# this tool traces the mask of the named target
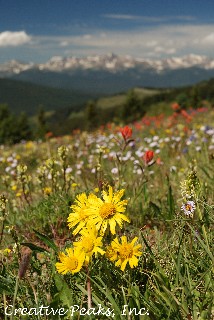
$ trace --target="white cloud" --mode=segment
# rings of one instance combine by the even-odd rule
[[[184,22],[190,21],[194,21],[196,18],[192,16],[178,16],[180,15],[174,16],[164,16],[160,17],[156,16],[146,16],[140,15],[142,16],[136,15],[118,14],[105,14],[101,16],[108,19],[125,20],[136,20],[144,22],[155,23],[160,23],[170,21],[186,21]]]
[[[203,40],[204,43],[210,44],[214,44],[214,33],[210,33],[212,34],[208,34]]]
[[[65,47],[69,45],[69,42],[67,41],[61,41],[60,44],[60,46]]]
[[[16,45],[30,41],[26,51],[27,59],[33,59],[45,62],[51,57],[56,55],[67,56],[84,56],[96,54],[102,55],[111,52],[120,55],[129,55],[138,58],[146,58],[160,59],[175,56],[177,57],[193,53],[193,54],[209,56],[214,58],[214,24],[199,25],[199,24],[175,24],[171,24],[148,27],[144,25],[126,30],[112,30],[102,29],[98,30],[89,28],[87,33],[58,36],[33,36],[30,38],[24,31],[18,32],[18,36],[22,33],[22,37],[17,37],[17,33],[13,33],[14,38],[13,45]],[[13,58],[25,59],[24,53],[26,48],[22,47],[21,54],[19,49],[8,47],[9,56]],[[5,33],[0,33],[0,46],[11,45],[11,34],[6,33],[7,42],[5,39]],[[0,59],[5,61],[9,58],[2,55]]]
[[[176,54],[177,55],[182,55],[190,53],[203,54],[211,55],[211,47],[210,43],[214,36],[212,32],[214,25],[192,25],[189,24],[185,25],[179,25],[161,26],[150,28],[139,27],[131,30],[121,31],[111,31],[101,30],[100,32],[94,31],[90,32],[90,37],[79,35],[68,37],[72,52],[75,50],[75,54],[78,54],[78,49],[80,55],[94,53],[103,54],[107,52],[114,52],[118,54],[127,54],[144,58],[151,57],[152,50],[155,57],[162,57]],[[205,41],[207,35],[209,36],[206,44]]]
[[[105,52],[106,50],[122,54],[130,54],[136,57],[144,57],[151,56],[151,48],[156,55],[156,56],[161,58],[167,55],[180,55],[193,53],[213,56],[214,42],[214,24],[206,25],[195,25],[191,24],[181,25],[167,25],[149,28],[140,27],[133,30],[129,30],[124,32],[120,31],[116,31],[106,32],[105,38],[100,37],[99,33],[94,33],[93,37],[88,42],[86,38],[83,40],[77,37],[74,41],[79,45],[87,46],[91,48],[93,47],[96,53],[96,49]],[[158,47],[159,49],[153,50]]]
[[[14,46],[18,46],[26,43],[30,41],[31,39],[32,38],[28,35],[27,35],[25,31],[21,31],[13,32],[9,31],[5,31],[0,33],[0,47]]]
[[[133,15],[121,14],[106,14],[102,15],[103,17],[111,19],[126,20],[137,20],[143,18],[140,16]]]
[[[153,47],[157,46],[158,42],[153,40],[149,41],[146,43],[147,48],[148,47]]]
[[[164,53],[168,55],[174,54],[176,53],[176,49],[174,48],[167,48],[160,46],[158,46],[154,48],[154,52],[157,53]]]
[[[104,29],[99,30],[88,29],[89,33],[66,36],[41,36],[33,37],[30,45],[31,49],[35,48],[38,52],[46,54],[49,52],[49,57],[56,55],[69,56],[67,55],[82,56],[97,54],[101,55],[110,52],[120,55],[129,55],[138,58],[149,58],[160,59],[175,56],[181,56],[189,54],[195,54],[213,57],[214,39],[214,24],[201,25],[191,24],[170,24],[150,27],[140,26],[127,30],[110,30]]]
[[[93,37],[89,34],[85,34],[84,36],[83,34],[83,38],[86,39],[91,39]]]

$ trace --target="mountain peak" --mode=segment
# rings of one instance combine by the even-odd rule
[[[93,55],[83,58],[54,56],[45,63],[38,64],[28,63],[24,63],[14,60],[12,60],[4,64],[0,65],[0,73],[19,73],[27,70],[32,68],[36,68],[39,70],[44,70],[58,72],[67,72],[80,69],[85,70],[89,69],[100,70],[107,70],[110,72],[115,72],[135,68],[139,68],[143,71],[145,69],[152,69],[157,72],[161,72],[164,70],[168,69],[176,70],[174,69],[189,68],[195,66],[206,69],[206,70],[214,68],[214,60],[207,57],[194,54],[186,55],[182,57],[173,57],[161,60],[155,60],[139,58],[134,58],[128,55],[123,56],[119,56],[111,52],[104,55]]]

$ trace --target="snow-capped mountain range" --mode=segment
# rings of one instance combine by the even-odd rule
[[[89,56],[84,58],[55,56],[45,63],[38,64],[32,63],[23,63],[13,60],[0,65],[0,78],[9,78],[52,87],[58,87],[68,89],[72,89],[88,93],[105,94],[111,94],[127,90],[131,88],[139,86],[144,87],[174,87],[194,84],[203,80],[207,80],[214,77],[214,60],[205,56],[201,56],[192,54],[181,57],[176,57],[160,60],[153,60],[138,58],[134,58],[130,56],[118,56],[112,53],[100,56],[98,55]]]
[[[55,56],[45,63],[41,64],[29,63],[24,63],[14,60],[5,63],[0,65],[0,74],[18,74],[27,70],[36,69],[41,71],[62,72],[67,72],[80,69],[83,70],[105,70],[111,72],[116,72],[136,68],[140,68],[141,71],[149,69],[152,69],[157,72],[161,72],[165,70],[173,70],[194,67],[198,67],[207,70],[214,69],[214,60],[205,56],[201,56],[193,54],[181,57],[176,57],[160,60],[152,60],[140,58],[134,58],[130,56],[118,56],[112,53],[100,56],[98,55],[89,56],[84,58],[69,57],[65,58],[59,56]]]

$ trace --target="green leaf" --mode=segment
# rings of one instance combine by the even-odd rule
[[[175,209],[174,202],[173,194],[172,193],[172,188],[170,184],[168,187],[168,194],[167,198],[169,209],[169,214],[170,212],[169,217],[171,218],[173,217]]]
[[[212,260],[212,264],[214,264],[214,257],[208,246],[203,242],[201,238],[195,231],[189,223],[187,223],[187,224],[191,230],[194,235],[197,239],[201,245],[201,247],[205,250],[207,254],[210,258]]]
[[[119,316],[121,313],[120,307],[117,302],[113,297],[110,290],[108,289],[106,285],[101,279],[102,278],[96,277],[96,280],[91,279],[98,289],[106,296],[108,300],[111,304],[115,312],[116,316]],[[98,280],[99,281],[101,285],[98,284]]]
[[[55,284],[57,288],[58,292],[59,290],[58,296],[61,301],[62,301],[63,305],[68,306],[69,309],[72,304],[73,306],[73,302],[72,291],[69,287],[68,285],[62,277],[58,274],[57,273],[54,277]]]
[[[156,217],[163,215],[161,213],[161,209],[153,202],[151,200],[149,203],[149,207],[154,211],[155,215],[156,216],[158,216]]]
[[[54,241],[53,241],[47,236],[43,234],[42,234],[34,229],[33,230],[40,239],[41,240],[50,248],[54,250],[56,252],[58,252],[58,248],[55,244]]]
[[[1,292],[5,291],[6,293],[13,294],[14,292],[14,286],[11,280],[3,277],[1,275],[0,278],[0,292]]]
[[[21,243],[21,245],[28,247],[33,251],[42,252],[49,252],[47,250],[43,248],[32,243]]]
[[[213,180],[213,176],[211,176],[207,169],[205,167],[199,166],[200,169],[205,173],[206,177],[210,179],[212,182]]]

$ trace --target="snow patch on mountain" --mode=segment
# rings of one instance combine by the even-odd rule
[[[24,63],[14,60],[5,63],[0,65],[0,74],[18,74],[27,70],[34,69],[43,71],[62,72],[67,72],[75,70],[104,70],[115,73],[116,72],[136,68],[140,71],[151,69],[155,72],[159,73],[166,70],[173,70],[185,68],[196,67],[202,68],[206,70],[214,69],[214,59],[203,56],[192,54],[181,57],[173,57],[161,60],[154,60],[139,58],[134,58],[130,56],[118,56],[112,53],[104,55],[97,55],[89,56],[84,58],[55,56],[45,63],[41,64],[28,63]]]

